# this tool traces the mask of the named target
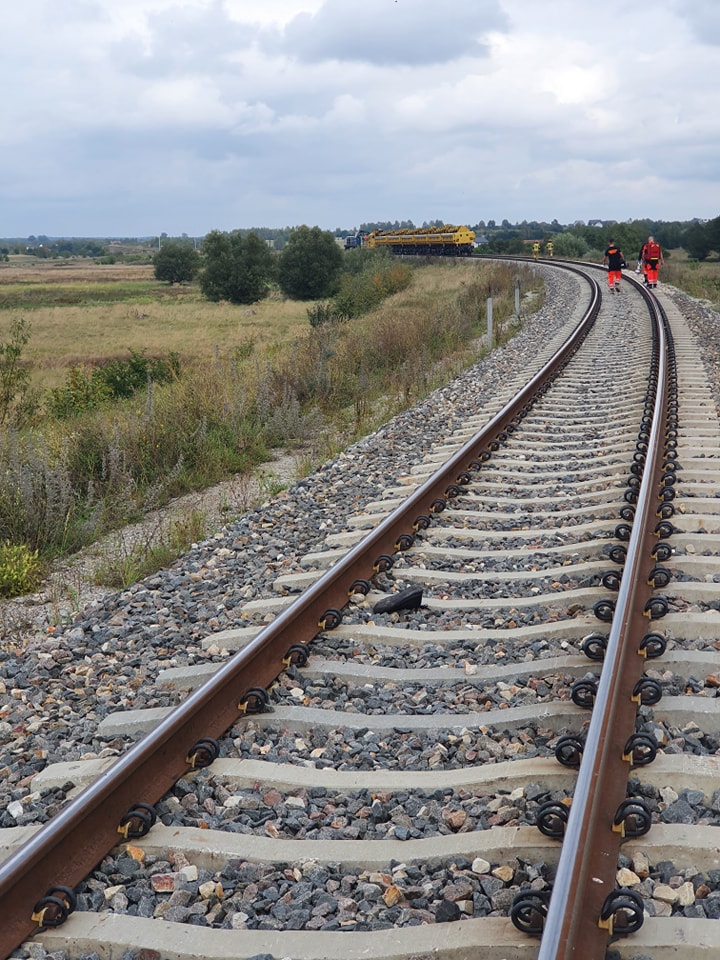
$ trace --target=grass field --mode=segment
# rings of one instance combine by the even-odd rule
[[[180,495],[240,475],[249,476],[278,449],[289,452],[300,450],[309,470],[453,377],[485,352],[486,297],[494,297],[496,345],[504,342],[522,325],[513,308],[516,282],[536,310],[542,301],[542,282],[531,267],[514,264],[422,261],[408,268],[407,283],[373,310],[348,321],[311,325],[307,303],[288,300],[276,293],[251,307],[208,302],[193,285],[171,288],[154,280],[150,267],[87,264],[9,263],[0,269],[0,346],[22,331],[21,367],[33,377],[25,407],[11,390],[5,401],[6,431],[0,431],[0,553],[11,550],[4,591],[17,589],[22,559],[11,551],[36,551],[39,564],[74,551]],[[89,369],[114,359],[127,361],[138,357],[180,360],[170,379],[158,376],[114,400],[98,391]],[[382,286],[399,264],[372,262],[362,279],[369,287]],[[7,352],[0,372],[9,373]]]
[[[152,357],[177,352],[184,366],[202,363],[219,354],[231,356],[238,351],[246,355],[256,348],[272,349],[273,345],[290,341],[308,331],[307,304],[275,297],[249,307],[206,301],[195,286],[169,286],[154,280],[152,266],[120,265],[64,265],[55,269],[44,261],[24,265],[4,264],[0,266],[0,341],[10,316],[22,316],[31,326],[31,338],[24,355],[33,368],[33,386],[45,390],[57,386],[72,366],[92,366],[109,359],[129,357],[130,351],[143,352]]]
[[[24,356],[33,368],[33,386],[43,390],[57,386],[73,366],[92,366],[108,359],[127,358],[132,350],[154,357],[176,352],[184,366],[195,366],[218,356],[272,354],[282,346],[308,333],[307,304],[287,300],[278,295],[249,307],[205,301],[195,285],[171,287],[155,280],[151,264],[99,264],[89,261],[50,261],[14,256],[9,263],[0,263],[0,341],[10,316],[22,316],[31,326],[31,337]],[[689,262],[683,250],[672,250],[666,261],[661,280],[678,286],[691,295],[720,306],[720,263]],[[441,264],[419,271],[411,289],[395,299],[410,310],[430,297],[440,304],[454,297],[465,281],[465,269],[474,269],[474,264]]]
[[[0,283],[3,287],[13,284],[33,285],[40,287],[61,283],[103,283],[148,281],[155,284],[154,269],[151,264],[102,264],[88,260],[48,260],[27,256],[12,256],[9,261],[0,263]]]
[[[10,264],[0,264],[0,342],[3,338],[11,317],[24,317],[32,332],[23,356],[33,369],[33,386],[44,391],[58,385],[72,367],[96,365],[108,359],[127,358],[132,350],[153,357],[177,353],[184,368],[198,366],[216,357],[271,357],[309,332],[308,303],[289,300],[276,293],[251,307],[211,302],[202,297],[196,285],[172,286],[154,280],[152,266],[63,262],[55,266],[53,261],[14,263],[13,257]],[[410,314],[433,304],[439,311],[450,304],[478,274],[478,264],[446,262],[424,267],[416,272],[412,287],[390,299],[393,306]]]
[[[699,262],[689,260],[686,251],[680,249],[670,251],[661,270],[660,280],[678,287],[690,295],[698,299],[708,301],[716,310],[720,310],[720,261]]]

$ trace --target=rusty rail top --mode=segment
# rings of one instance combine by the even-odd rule
[[[596,696],[541,939],[538,960],[604,960],[613,925],[603,914],[608,895],[613,895],[622,834],[617,825],[616,812],[626,797],[628,776],[632,757],[627,755],[627,740],[634,733],[638,699],[633,690],[643,673],[644,661],[639,644],[648,627],[647,597],[653,544],[657,543],[656,524],[657,487],[665,446],[663,437],[666,425],[668,377],[668,340],[658,302],[648,293],[646,298],[654,327],[657,359],[657,376],[652,422],[645,463],[622,576]]]

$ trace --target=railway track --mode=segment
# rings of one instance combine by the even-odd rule
[[[577,310],[526,372],[369,503],[276,578],[271,591],[242,605],[241,627],[208,634],[203,643],[213,662],[161,671],[149,709],[108,712],[95,734],[108,756],[50,764],[31,781],[35,795],[70,800],[49,823],[4,830],[0,890],[4,917],[3,956],[32,934],[20,957],[42,950],[113,957],[140,948],[164,957],[454,957],[520,958],[599,957],[702,957],[720,947],[720,855],[712,828],[720,816],[717,627],[718,565],[717,418],[690,333],[670,301],[632,288],[603,301],[593,278],[573,281],[580,292]],[[567,356],[550,359],[570,336]],[[609,762],[596,772],[595,752]]]

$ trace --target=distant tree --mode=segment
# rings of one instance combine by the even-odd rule
[[[317,226],[310,228],[304,225],[292,231],[287,245],[278,258],[278,282],[283,293],[290,297],[302,300],[319,299],[331,296],[337,291],[343,263],[343,252],[336,242],[332,233],[322,230]]]
[[[202,249],[204,264],[199,280],[201,291],[206,298],[213,301],[226,300],[233,303],[251,304],[267,296],[275,268],[275,259],[266,242],[253,232],[243,234],[237,230],[232,232],[212,231],[205,238]]]
[[[367,233],[377,230],[396,230],[400,229],[405,230],[415,229],[415,223],[411,220],[405,220],[399,221],[397,220],[393,222],[389,221],[381,221],[361,223],[359,228],[360,232]],[[355,234],[357,231],[353,231]]]
[[[707,229],[710,241],[711,249],[716,255],[720,255],[720,217],[716,217],[707,223]]]
[[[100,257],[107,254],[107,248],[105,244],[100,241],[91,239],[70,239],[64,238],[45,246],[49,249],[51,257],[58,257],[67,258],[71,256],[84,257]]]
[[[169,241],[163,245],[153,258],[154,272],[155,278],[160,281],[166,281],[171,285],[178,283],[190,282],[196,278],[200,268],[200,256],[190,244]]]
[[[705,224],[695,223],[687,231],[685,235],[684,245],[690,257],[697,260],[702,260],[706,259],[713,249],[713,242],[712,231],[709,224]]]
[[[632,223],[618,223],[613,226],[601,229],[599,235],[586,237],[589,249],[605,251],[611,239],[615,242],[623,252],[628,263],[636,259],[643,244],[647,239],[648,234],[641,231]]]
[[[489,251],[513,255],[527,256],[529,249],[528,247],[519,236],[512,236],[508,237],[501,237],[494,239],[488,246]]]
[[[556,235],[553,240],[554,252],[554,256],[570,259],[580,259],[585,256],[589,249],[587,241],[581,236],[568,232]],[[632,256],[626,252],[626,257]]]
[[[682,247],[687,225],[683,226],[681,222],[678,221],[674,222],[665,222],[655,230],[653,234],[664,249],[667,250]]]

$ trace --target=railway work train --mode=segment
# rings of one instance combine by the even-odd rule
[[[440,227],[426,227],[402,230],[374,230],[362,238],[362,246],[369,248],[389,248],[393,253],[407,255],[470,256],[474,249],[475,233],[466,226],[444,225]]]

